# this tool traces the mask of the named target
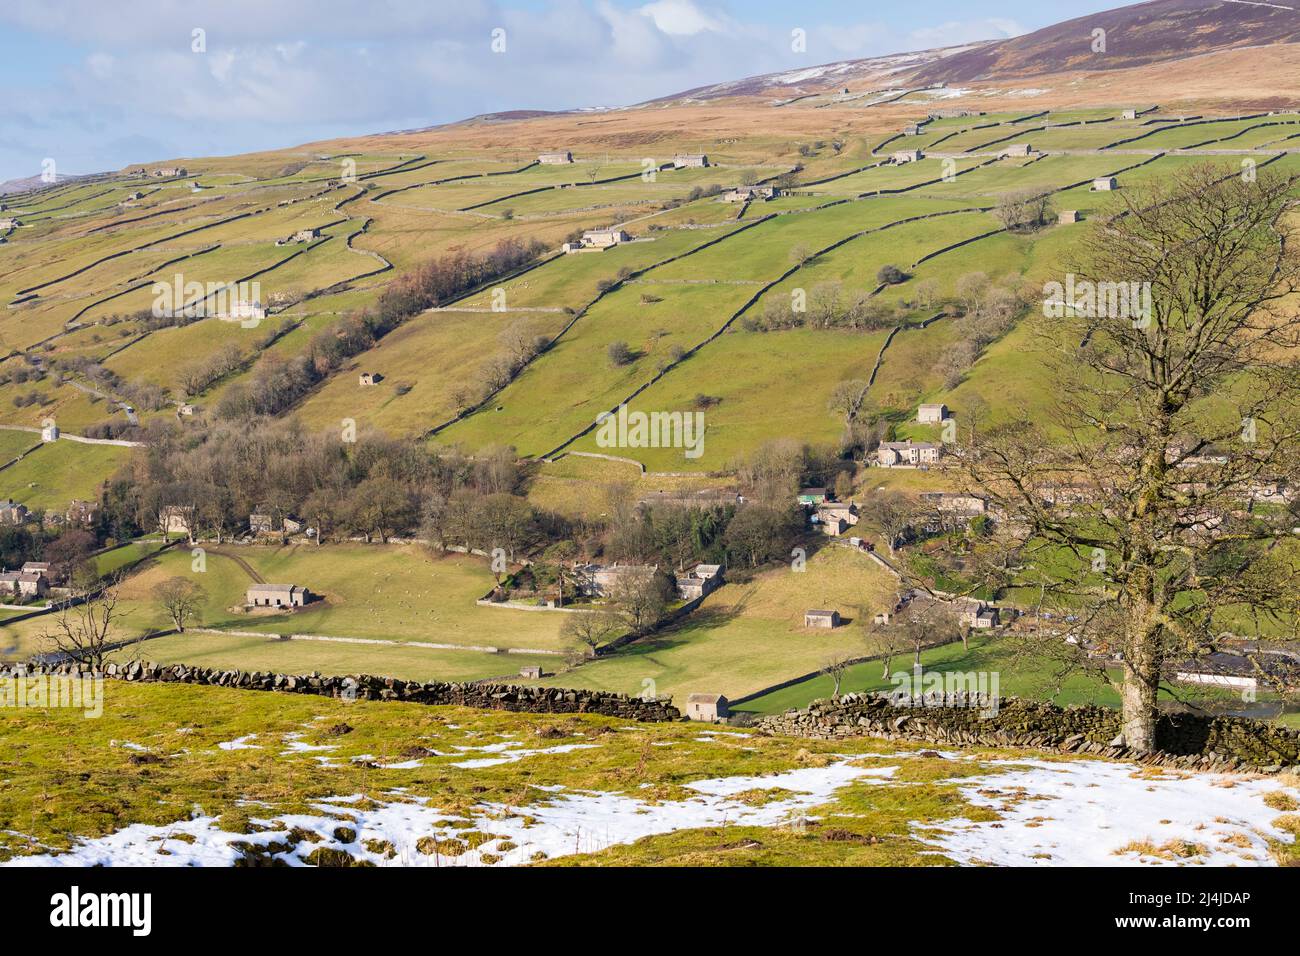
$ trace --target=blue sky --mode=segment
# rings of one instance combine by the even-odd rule
[[[763,0],[202,0],[133,0],[129,5],[95,0],[5,0],[0,7],[0,85],[6,100],[0,115],[0,180],[39,173],[47,156],[61,173],[99,172],[137,162],[278,148],[336,136],[427,126],[499,110],[621,105],[744,76],[827,62],[1015,35],[1120,4],[1120,0],[928,0],[924,3]],[[794,27],[807,31],[807,52],[791,52],[789,38]],[[493,30],[504,30],[505,50],[492,51]]]

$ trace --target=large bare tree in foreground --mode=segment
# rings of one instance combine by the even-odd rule
[[[120,614],[117,608],[120,577],[114,576],[105,582],[74,588],[74,598],[53,616],[53,622],[44,628],[41,635],[42,643],[52,652],[75,662],[91,665],[96,671],[102,671],[108,655],[115,647]]]
[[[1300,551],[1286,508],[1264,503],[1276,482],[1296,482],[1300,452],[1300,303],[1295,295],[1300,267],[1295,235],[1295,180],[1260,169],[1256,176],[1208,165],[1192,167],[1148,189],[1125,189],[1119,214],[1092,224],[1076,251],[1072,277],[1047,294],[1040,330],[1059,358],[1053,371],[1054,408],[1050,416],[985,430],[960,453],[972,484],[990,495],[1001,522],[988,551],[990,573],[1028,588],[1074,632],[1068,650],[1086,663],[1086,649],[1104,648],[1122,655],[1122,742],[1138,750],[1154,749],[1158,689],[1164,667],[1213,650],[1226,632],[1295,635]],[[1065,653],[1064,633],[1049,638]]]

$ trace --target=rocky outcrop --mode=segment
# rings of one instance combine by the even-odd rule
[[[402,701],[430,705],[453,705],[528,713],[586,713],[646,722],[676,721],[681,717],[669,698],[643,699],[599,691],[480,683],[417,682],[371,675],[323,676],[318,673],[299,675],[204,668],[181,664],[163,665],[139,661],[105,665],[104,678],[132,682],[186,683],[249,690],[318,695],[346,700]],[[90,666],[66,662],[57,664],[32,663],[0,665],[0,679],[38,675],[93,676]]]
[[[1022,747],[1138,760],[1144,763],[1198,770],[1275,772],[1300,765],[1300,731],[1249,719],[1176,714],[1161,715],[1157,729],[1158,752],[1137,752],[1114,743],[1121,731],[1118,712],[1092,705],[1065,708],[1039,701],[1003,697],[994,709],[983,699],[939,695],[905,700],[879,694],[850,694],[835,700],[815,701],[806,709],[763,718],[756,725],[773,734],[829,739],[860,736],[925,741],[948,746]]]

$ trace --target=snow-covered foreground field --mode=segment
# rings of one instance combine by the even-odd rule
[[[6,866],[230,866],[252,845],[290,865],[305,865],[312,854],[335,851],[376,866],[509,866],[601,850],[661,834],[706,827],[797,827],[824,814],[844,815],[836,800],[850,792],[869,801],[871,789],[922,786],[895,778],[914,753],[840,756],[829,764],[764,775],[701,779],[686,785],[693,795],[681,800],[653,800],[637,794],[541,787],[547,795],[520,808],[486,801],[458,813],[448,813],[402,788],[387,791],[381,799],[343,795],[314,802],[314,812],[265,816],[253,834],[222,832],[215,818],[196,809],[194,817],[168,826],[134,824],[104,837],[81,841],[69,852],[16,858]],[[955,780],[968,803],[996,811],[998,821],[949,820],[941,825],[913,825],[915,838],[932,847],[936,862],[1021,866],[1181,864],[1196,865],[1272,865],[1267,841],[1291,842],[1293,837],[1275,824],[1284,810],[1294,806],[1300,791],[1278,779],[1172,773],[1107,761],[986,760],[987,774]],[[523,760],[538,752],[507,745],[489,747],[494,762]],[[928,753],[966,766],[970,755]]]

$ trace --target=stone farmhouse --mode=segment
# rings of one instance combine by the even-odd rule
[[[684,575],[676,578],[676,585],[680,599],[684,601],[690,601],[700,599],[717,589],[723,582],[721,566],[712,564],[699,564]]]
[[[1092,191],[1115,191],[1118,187],[1118,180],[1114,177],[1103,177],[1094,180],[1092,188]]]
[[[245,300],[239,300],[231,305],[226,316],[222,316],[223,320],[240,321],[251,319],[265,319],[267,314],[266,308],[258,301],[249,302]]]
[[[631,241],[631,236],[624,230],[617,228],[590,230],[583,233],[581,240],[576,243],[566,243],[561,247],[565,253],[594,250],[602,251],[622,243]]]
[[[920,424],[941,424],[951,416],[947,404],[923,404],[919,406],[917,420]]]
[[[739,186],[723,194],[723,201],[731,203],[741,203],[759,200],[766,201],[776,198],[779,194],[779,190],[773,186]]]
[[[539,154],[537,160],[540,164],[547,165],[554,165],[571,164],[574,162],[572,152],[565,150],[563,151],[548,152]]]
[[[959,616],[959,623],[964,627],[974,630],[986,630],[1000,626],[1000,614],[997,608],[988,606],[981,602],[968,602],[968,606]]]
[[[686,717],[694,721],[718,723],[730,716],[727,697],[721,695],[695,693],[689,695],[687,699]]]
[[[0,572],[0,594],[18,597],[24,599],[44,597],[48,592],[49,581],[43,572],[20,570]]]
[[[270,607],[283,608],[302,607],[313,598],[307,588],[296,585],[257,583],[249,586],[247,590],[246,603],[252,607]]]
[[[815,609],[806,611],[804,618],[804,626],[808,628],[816,628],[833,629],[841,626],[841,620],[839,612],[834,610],[827,610]]]
[[[573,570],[573,580],[576,591],[581,596],[597,598],[607,597],[621,579],[627,576],[648,576],[658,573],[657,565],[615,564],[609,565],[576,565]]]
[[[816,507],[816,521],[822,533],[831,536],[838,536],[859,522],[859,512],[855,504],[851,502],[846,503],[836,502],[826,502]]]
[[[939,463],[942,456],[942,446],[933,443],[908,441],[901,442],[882,442],[877,449],[877,464],[881,467],[923,467]]]

